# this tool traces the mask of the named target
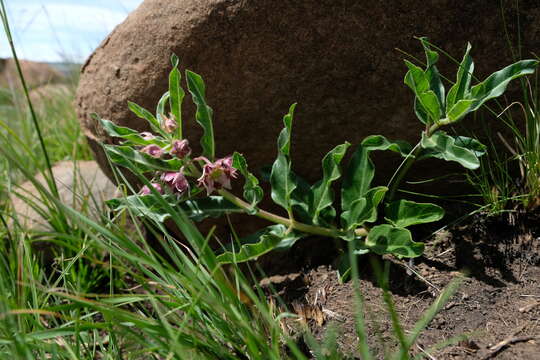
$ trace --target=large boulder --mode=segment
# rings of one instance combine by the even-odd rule
[[[99,142],[114,143],[90,116],[93,111],[120,125],[148,131],[147,124],[130,113],[127,106],[128,99],[152,110],[167,87],[170,54],[175,53],[181,58],[181,66],[203,75],[207,86],[207,98],[214,111],[218,155],[227,155],[236,150],[245,154],[252,170],[273,162],[276,151],[275,140],[282,126],[281,119],[291,103],[298,102],[293,134],[293,168],[311,181],[320,176],[320,159],[332,147],[347,140],[355,145],[368,134],[382,134],[392,139],[418,140],[420,128],[412,110],[413,97],[403,83],[405,69],[399,49],[423,59],[421,46],[414,36],[424,35],[456,57],[461,58],[468,40],[473,44],[473,56],[476,62],[476,75],[480,78],[509,64],[513,58],[506,38],[502,12],[506,17],[507,31],[513,44],[520,38],[523,57],[540,48],[540,1],[520,1],[519,14],[512,1],[495,2],[491,0],[464,2],[441,0],[423,4],[413,0],[364,2],[360,1],[313,0],[278,1],[267,0],[147,0],[104,40],[83,66],[76,100],[78,115],[99,164],[110,174]],[[194,107],[188,99],[184,107],[185,131],[193,144],[201,132],[193,118]],[[456,64],[442,56],[440,70],[454,78]],[[395,168],[395,162],[387,162],[377,170],[388,177]],[[434,174],[421,168],[415,172],[425,178]]]
[[[20,64],[21,70],[25,78],[26,83],[29,89],[48,84],[63,81],[65,80],[65,76],[46,63],[24,60],[20,60]],[[0,87],[15,89],[21,89],[21,84],[14,59],[10,58],[6,58],[4,59],[0,59]]]

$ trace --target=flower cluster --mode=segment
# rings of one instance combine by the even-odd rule
[[[215,190],[223,188],[231,189],[231,179],[236,177],[236,169],[232,167],[232,157],[229,156],[224,158],[219,159],[212,163],[206,157],[200,157],[194,160],[201,160],[205,162],[202,175],[198,180],[199,186],[205,187],[208,196]]]
[[[182,195],[189,192],[189,182],[184,174],[183,167],[177,172],[165,172],[161,175],[160,179],[167,185],[168,185],[172,192],[177,194]]]
[[[178,140],[176,139],[171,141],[171,145],[164,149],[157,145],[153,144],[142,147],[140,151],[156,158],[160,158],[167,154],[172,157],[185,160],[184,165],[179,171],[162,173],[159,179],[161,183],[153,183],[151,184],[161,195],[163,192],[162,185],[167,185],[167,188],[176,194],[180,195],[189,194],[190,184],[183,168],[192,163],[189,157],[192,151],[190,147],[187,139]],[[232,156],[222,158],[212,162],[205,157],[201,156],[193,160],[203,162],[201,175],[197,180],[197,186],[206,190],[207,196],[215,191],[224,188],[231,189],[231,179],[236,178],[237,174],[237,170],[232,166]],[[166,118],[163,127],[166,132],[170,132],[174,131],[177,125],[173,118]],[[146,140],[151,140],[156,137],[148,132],[144,132],[139,135]],[[149,195],[153,192],[145,185],[140,192],[141,195]]]

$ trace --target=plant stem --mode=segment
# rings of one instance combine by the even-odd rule
[[[328,237],[337,238],[345,234],[344,231],[306,224],[277,215],[261,209],[259,209],[254,215],[271,222],[284,225],[289,228],[295,229],[306,233]],[[218,193],[237,206],[245,210],[251,210],[252,206],[248,203],[237,197],[228,191],[221,189]],[[359,228],[354,231],[357,236],[367,236],[368,232],[365,228]]]
[[[390,187],[388,195],[388,201],[391,201],[393,199],[398,187],[406,174],[409,170],[412,165],[415,161],[422,149],[419,142],[415,147],[413,151],[408,155],[403,165],[399,169],[397,174],[392,181]]]
[[[394,197],[398,187],[405,176],[410,169],[413,164],[422,150],[421,143],[419,142],[414,148],[412,152],[408,155],[405,161],[399,169],[397,174],[391,181],[389,188],[388,197],[388,201],[391,201]],[[430,128],[428,124],[425,131],[426,137],[430,137],[433,133],[435,131],[439,128],[440,124],[433,124]]]

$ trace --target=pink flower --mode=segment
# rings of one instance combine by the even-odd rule
[[[154,139],[155,137],[152,133],[148,132],[143,132],[141,133],[140,134],[140,135],[143,139],[148,141]]]
[[[203,167],[203,174],[198,180],[200,186],[204,186],[209,196],[214,190],[216,190],[223,188],[231,189],[231,178],[236,178],[236,169],[232,167],[232,157],[230,156],[218,160],[213,163],[204,157],[200,157],[194,160],[202,160],[206,163]]]
[[[172,114],[170,114],[170,117],[164,117],[163,128],[165,131],[165,132],[169,133],[169,134],[173,132],[177,129],[178,125]]]
[[[175,156],[181,159],[191,154],[191,147],[190,149],[188,140],[184,139],[185,140],[174,140],[172,144],[172,148],[169,153],[171,154],[169,155]]]
[[[140,195],[149,195],[152,193],[149,187],[145,185],[145,186],[142,187],[140,191]],[[151,183],[151,185],[155,188],[158,193],[162,194],[162,188],[160,184],[158,183]]]
[[[164,172],[161,176],[161,180],[169,186],[173,192],[177,193],[182,194],[189,191],[189,183],[187,179],[183,173],[183,169],[179,169],[181,170],[177,172]]]
[[[161,149],[158,145],[152,144],[150,144],[141,149],[141,152],[146,153],[153,157],[158,158],[159,158],[164,154],[163,149]]]

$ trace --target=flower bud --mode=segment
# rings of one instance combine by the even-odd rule
[[[182,159],[191,154],[191,147],[190,149],[188,140],[184,139],[185,140],[174,140],[172,144],[172,148],[169,153],[171,154],[169,155],[175,156],[178,158]]]
[[[140,134],[140,135],[143,139],[148,141],[154,139],[155,137],[152,133],[148,132],[143,132],[141,133]]]
[[[156,158],[160,158],[163,154],[163,149],[161,149],[158,145],[152,144],[150,144],[141,149],[141,152],[145,153],[151,156]]]
[[[173,192],[181,194],[185,193],[189,191],[189,183],[187,179],[183,173],[183,169],[179,170],[181,171],[175,172],[166,172],[161,175],[161,180],[169,186]]]
[[[168,134],[172,133],[177,129],[178,125],[172,114],[170,114],[170,117],[164,117],[163,128]]]
[[[140,195],[149,195],[152,193],[149,187],[145,185],[145,186],[142,187],[140,191]],[[151,183],[151,185],[155,188],[158,193],[162,194],[162,188],[160,184],[158,183]]]
[[[199,186],[203,186],[206,190],[208,196],[215,190],[223,188],[231,189],[231,179],[236,177],[236,169],[232,167],[232,158],[231,156],[217,160],[213,163],[204,157],[197,158],[196,160],[202,160],[206,163],[203,167],[203,173],[198,180]]]

